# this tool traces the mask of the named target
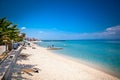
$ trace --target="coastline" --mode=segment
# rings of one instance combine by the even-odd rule
[[[71,58],[67,56],[56,54],[47,50],[46,49],[35,44],[31,44],[37,49],[33,49],[30,47],[25,47],[27,48],[20,53],[26,53],[30,55],[29,59],[27,60],[23,60],[19,61],[18,59],[17,64],[28,64],[35,65],[35,67],[37,67],[41,70],[40,72],[35,74],[36,73],[32,73],[33,75],[34,76],[30,76],[25,74],[22,74],[20,75],[25,77],[34,80],[32,79],[40,80],[38,79],[45,80],[49,80],[47,79],[51,80],[120,80],[120,79],[118,79],[118,78],[104,72],[100,70],[93,67],[91,67],[91,65],[84,63],[80,61],[79,62],[73,58]],[[18,66],[16,67],[19,69],[21,69]],[[13,76],[16,76],[14,73]],[[13,78],[12,80],[14,80]]]
[[[86,61],[79,59],[69,56],[61,54],[56,54],[62,57],[66,58],[73,61],[87,66],[95,69],[110,75],[116,77],[120,79],[120,76],[116,73],[108,70],[107,71],[105,67],[104,69],[100,67],[98,67],[100,66],[96,64],[92,64]],[[55,54],[55,53],[54,52],[54,54]]]

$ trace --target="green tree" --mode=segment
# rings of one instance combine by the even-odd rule
[[[6,18],[2,18],[1,20],[0,18],[0,39],[1,41],[0,42],[3,43],[3,40],[7,40],[8,43],[10,41],[9,34],[8,29],[9,31],[8,25],[9,27],[12,23],[11,22],[6,20]]]
[[[12,48],[12,40],[16,42],[21,41],[23,40],[24,36],[19,36],[20,32],[20,31],[17,27],[17,25],[15,25],[11,22],[7,20],[5,19],[7,18],[4,18],[0,19],[0,44],[4,44],[6,42],[8,46],[8,50],[11,50]]]

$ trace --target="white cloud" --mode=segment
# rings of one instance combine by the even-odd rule
[[[52,30],[54,29],[50,30],[42,30],[37,32],[40,33],[35,35],[39,36],[40,39],[120,39],[120,26],[114,26],[112,27],[106,28],[104,31],[100,32],[86,33],[88,32],[82,33],[77,33],[67,32],[56,30]],[[34,34],[33,36],[35,36]]]
[[[85,38],[89,37],[87,38],[98,39],[120,39],[120,26],[112,26],[114,27],[110,27],[106,29],[106,30],[102,32],[90,33],[86,33],[85,34],[83,33],[79,35],[83,36],[83,38]]]
[[[120,31],[120,25],[112,27],[106,29],[106,31],[114,31],[117,32],[115,31]]]
[[[110,27],[101,32],[89,33],[76,33],[66,34],[66,37],[70,38],[79,39],[120,39],[120,26],[112,26],[114,27]]]
[[[39,31],[40,34],[44,33],[44,31]]]
[[[120,35],[120,24],[119,26],[111,27],[106,29],[106,31],[109,35],[110,34]]]
[[[27,27],[22,27],[21,30],[25,30],[26,28]]]

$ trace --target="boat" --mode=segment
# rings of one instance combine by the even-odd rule
[[[53,47],[51,48],[47,48],[47,50],[60,50],[64,48],[54,47]]]

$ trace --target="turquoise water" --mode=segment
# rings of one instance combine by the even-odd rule
[[[54,45],[56,47],[61,47],[64,49],[60,50],[56,50],[52,51],[55,52],[57,54],[61,54],[69,56],[75,58],[91,63],[96,65],[105,70],[109,72],[113,72],[111,73],[117,76],[120,76],[120,41],[110,41],[104,40],[106,41],[88,40],[84,41],[84,40],[71,40],[66,41],[45,41],[44,43],[44,41],[37,44],[43,47],[47,47],[49,45]]]

